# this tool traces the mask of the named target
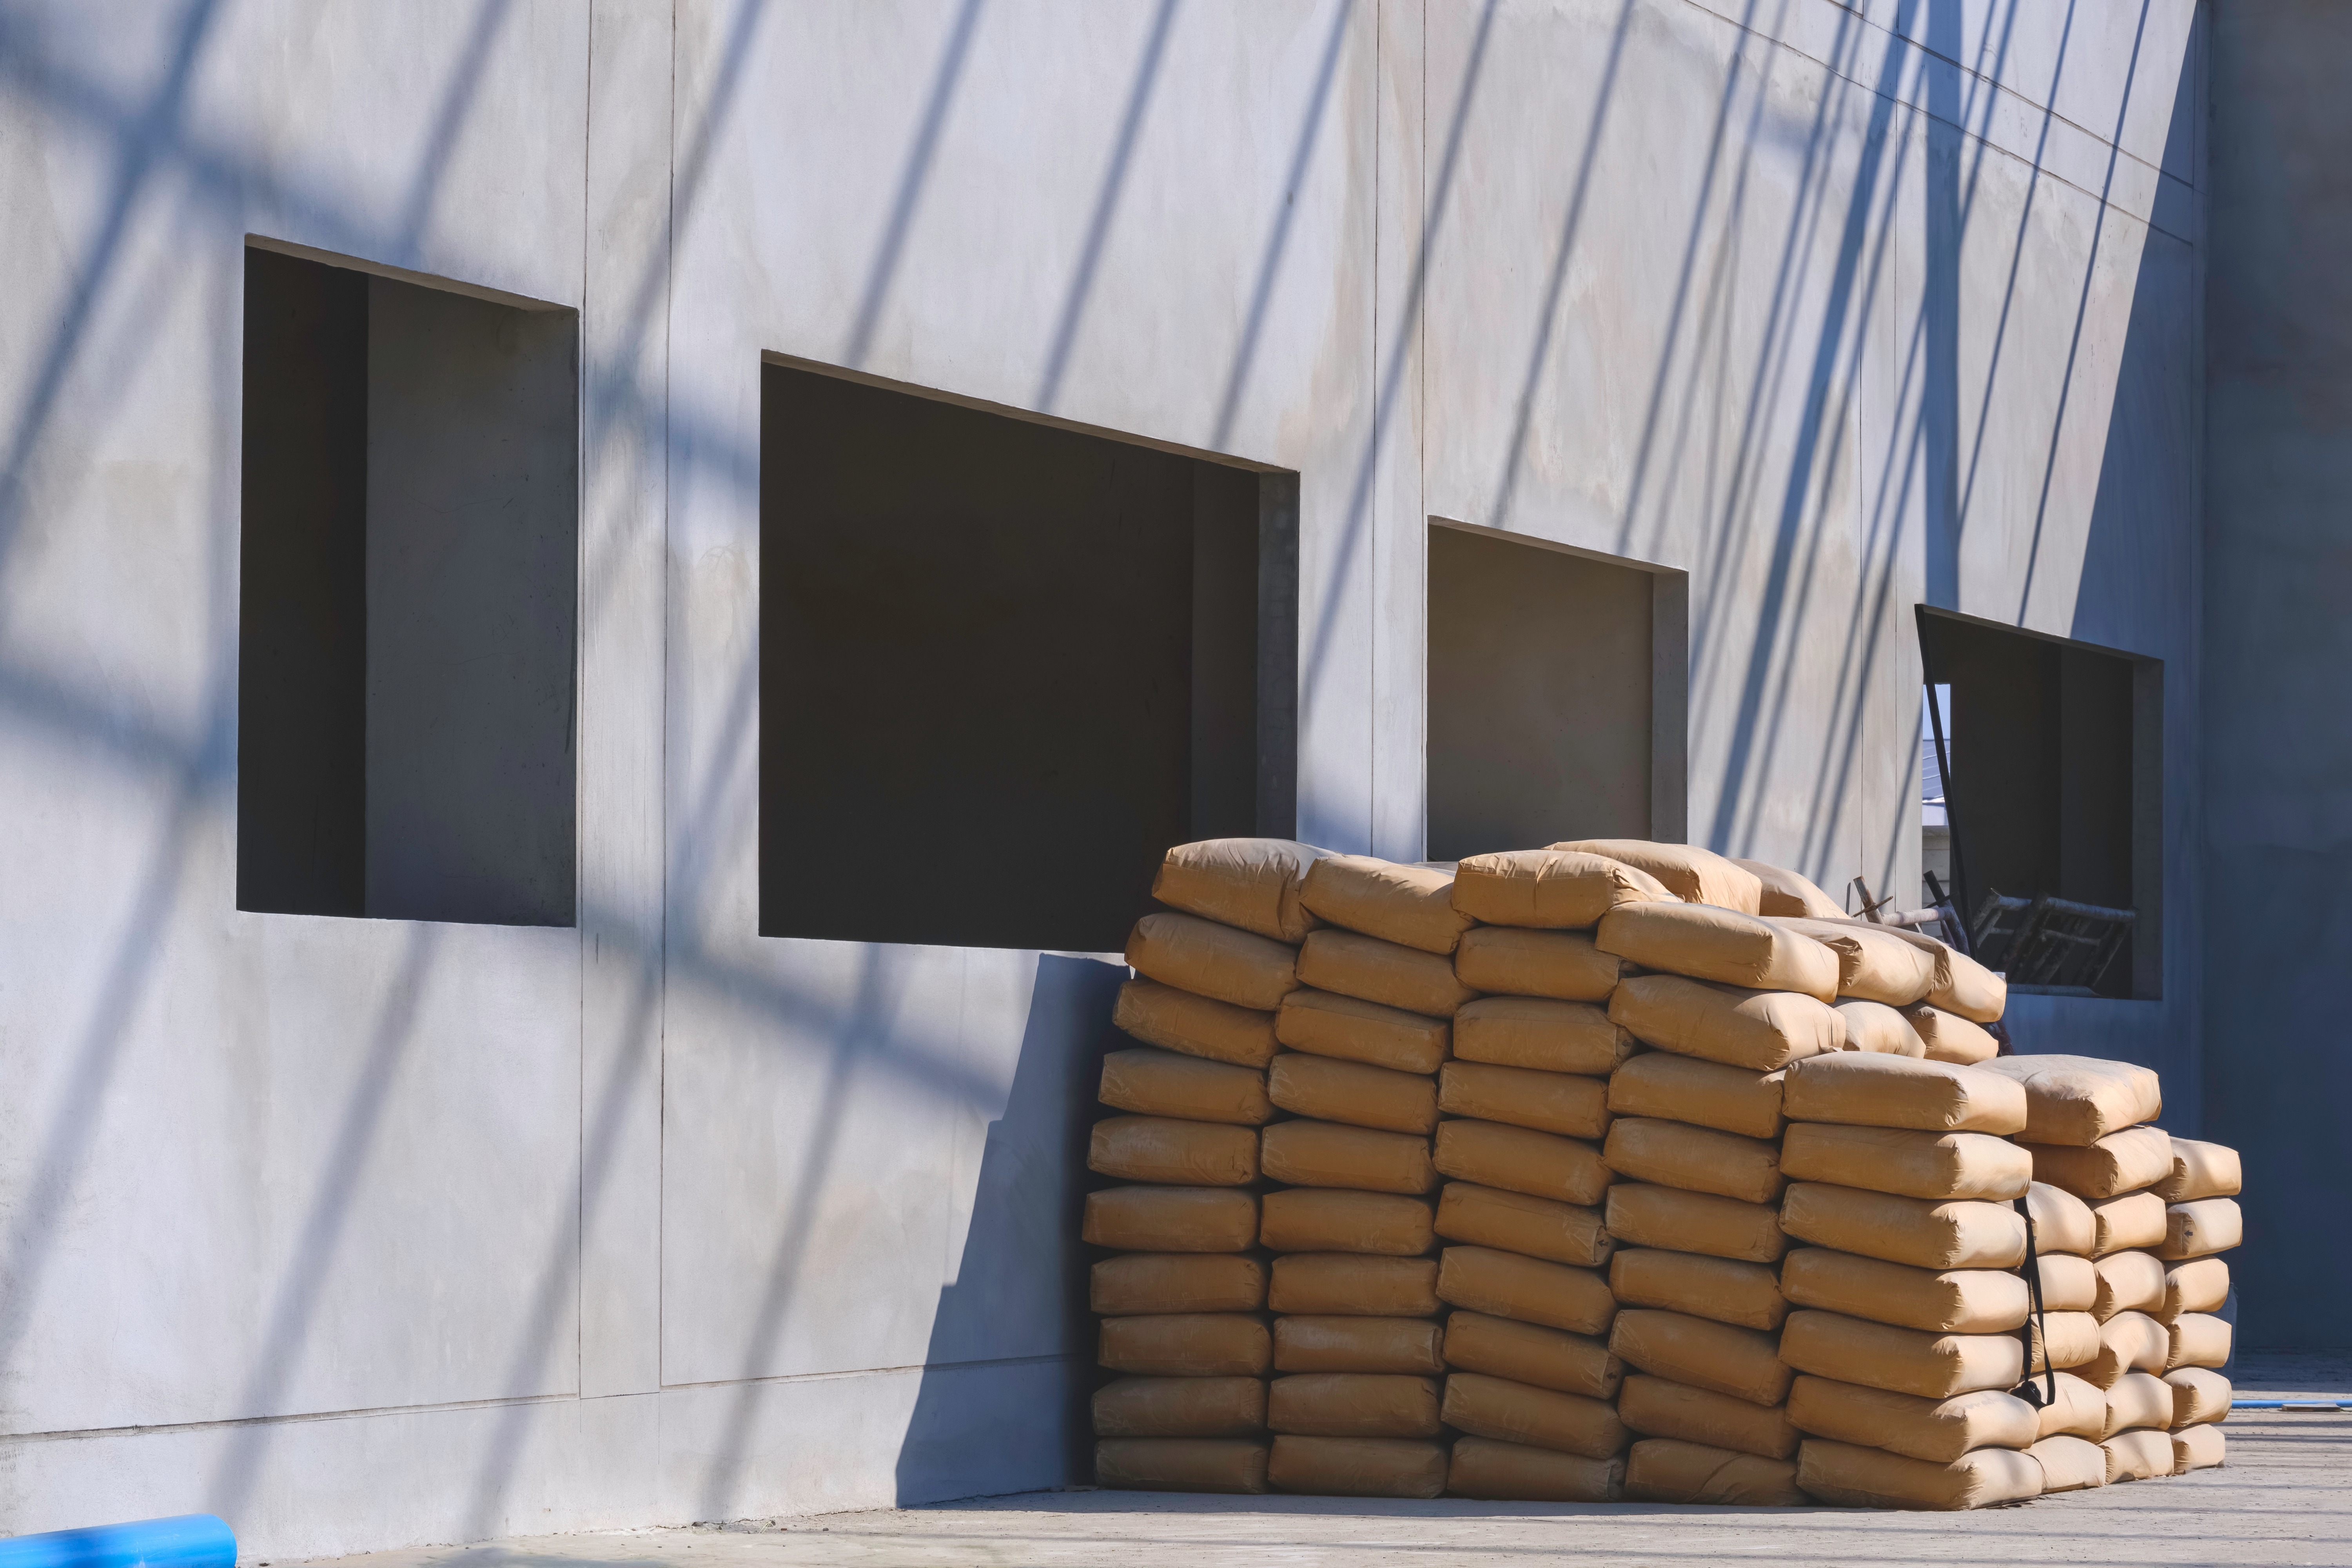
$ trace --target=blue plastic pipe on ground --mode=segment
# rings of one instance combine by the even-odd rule
[[[223,1521],[212,1515],[195,1514],[0,1539],[0,1568],[234,1568],[237,1551],[234,1534]]]

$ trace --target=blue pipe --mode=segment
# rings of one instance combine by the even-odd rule
[[[2320,1400],[2232,1399],[2231,1409],[2263,1410],[2314,1410],[2335,1411],[2352,1407],[2352,1402]]]
[[[235,1568],[237,1542],[225,1521],[208,1514],[188,1515],[0,1539],[0,1568]]]

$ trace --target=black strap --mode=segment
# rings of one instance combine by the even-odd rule
[[[2054,1372],[2050,1362],[2046,1316],[2039,1274],[2034,1226],[2028,1196],[2014,1199],[2015,1206],[2026,1227],[2026,1242],[2023,1272],[2029,1287],[2031,1309],[2028,1323],[2019,1331],[2025,1348],[2026,1380],[2011,1391],[2013,1394],[2040,1408],[2047,1408],[2056,1404]],[[2037,1331],[2043,1349],[2045,1387],[2037,1387],[2031,1373]]]

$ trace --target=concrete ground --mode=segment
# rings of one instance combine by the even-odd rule
[[[2352,1564],[2352,1411],[2238,1413],[2230,1419],[2228,1466],[2186,1477],[2054,1497],[2020,1507],[1952,1515],[1826,1510],[1741,1510],[1633,1505],[1606,1507],[1163,1495],[1107,1491],[1038,1493],[925,1508],[620,1533],[558,1536],[335,1559],[336,1568],[898,1568],[999,1564],[1117,1568],[1452,1568],[1567,1558],[1605,1568],[1740,1561],[1819,1564],[1932,1563],[1947,1568],[1982,1564]],[[2246,1357],[2235,1369],[2238,1397],[2352,1399],[2352,1361],[2318,1357]]]

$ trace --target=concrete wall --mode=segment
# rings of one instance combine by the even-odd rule
[[[1423,847],[1424,564],[1433,517],[1688,572],[1688,814],[1694,839],[1882,886],[1916,879],[1917,674],[1909,609],[1919,599],[2165,660],[2163,1000],[2020,1006],[2021,1039],[2158,1061],[2196,1125],[2198,682],[2202,53],[2191,0],[2056,7],[2019,0],[1706,0],[810,1],[457,0],[323,8],[298,0],[27,1],[0,31],[0,1529],[215,1509],[259,1559],[499,1533],[797,1511],[1009,1489],[1071,1476],[1086,1334],[1073,1310],[1076,1132],[1117,968],[1093,956],[758,936],[759,406],[763,353],[1297,474],[1298,829],[1327,846],[1417,858]],[[235,910],[239,342],[248,235],[578,311],[581,371],[576,930],[242,913]]]

